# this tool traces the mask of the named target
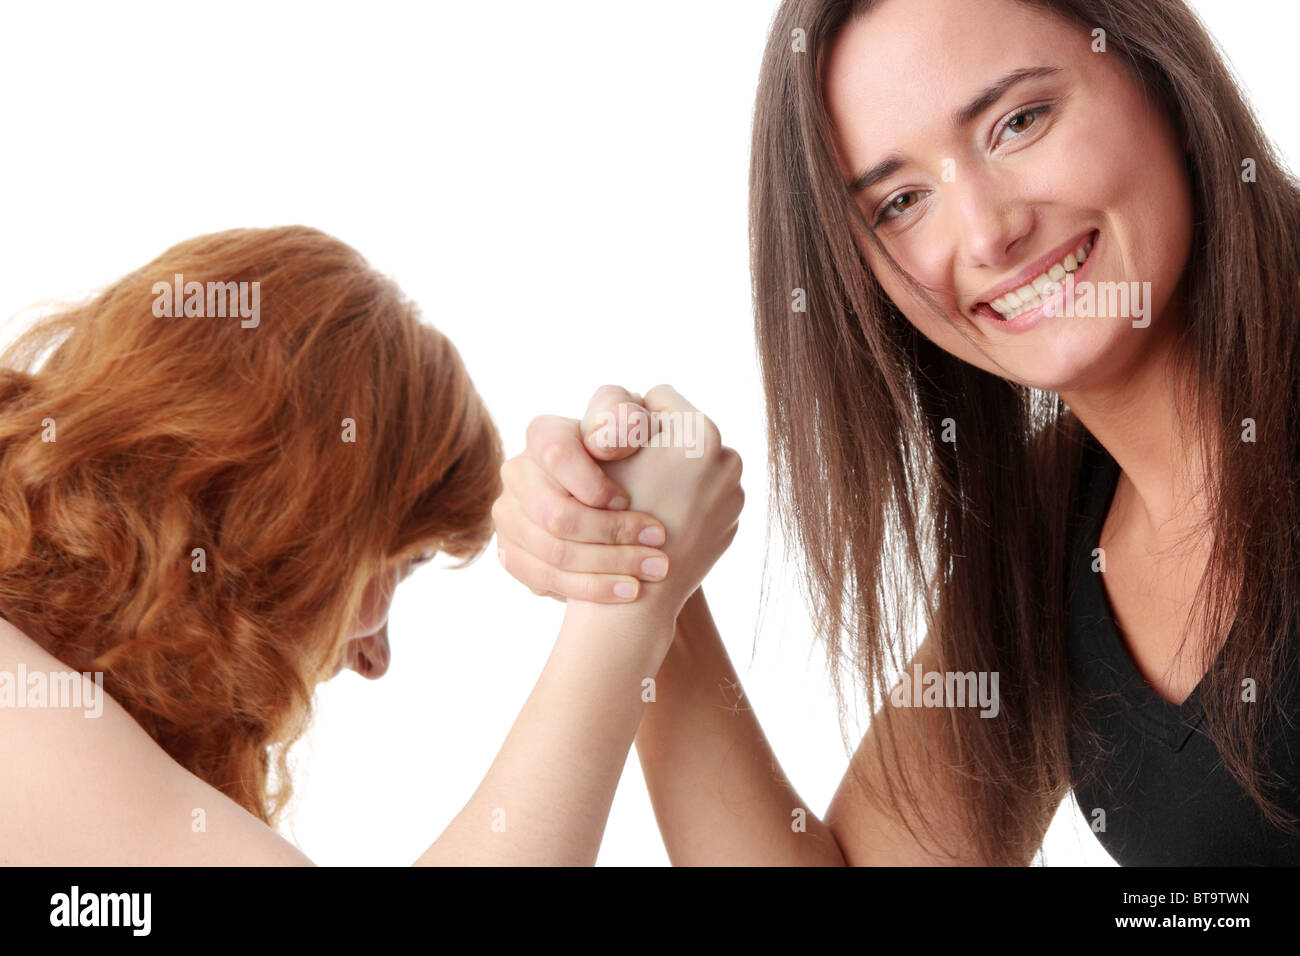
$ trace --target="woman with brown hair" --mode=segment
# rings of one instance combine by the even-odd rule
[[[8,348],[0,373],[0,690],[0,861],[11,864],[297,864],[308,860],[272,829],[291,792],[285,753],[307,724],[314,687],[346,666],[374,679],[388,668],[387,612],[395,587],[415,565],[441,552],[467,563],[487,546],[503,457],[498,434],[453,345],[352,248],[312,228],[236,229],[184,241],[83,304],[43,319]],[[714,434],[704,468],[648,455],[649,487],[689,487],[684,501],[661,509],[693,556],[650,599],[620,607],[572,604],[542,675],[479,790],[419,863],[591,863],[643,706],[641,682],[665,654],[675,613],[732,536],[739,507],[736,460]],[[80,674],[89,697],[99,682],[108,696],[84,714],[50,692]],[[645,558],[668,559],[658,548],[641,547]]]
[[[752,141],[750,209],[756,328],[767,402],[775,514],[800,547],[814,615],[837,682],[847,667],[876,715],[825,818],[792,829],[791,812],[805,805],[781,777],[753,713],[725,709],[740,687],[700,592],[687,603],[637,746],[673,862],[1028,864],[1061,800],[1071,788],[1103,846],[1122,864],[1300,863],[1300,665],[1296,613],[1300,605],[1300,336],[1296,329],[1300,190],[1276,157],[1204,29],[1180,0],[786,0],[773,23],[760,78]],[[631,519],[598,509],[637,488],[613,486],[591,459],[604,456],[574,423],[551,419],[535,424],[527,453],[509,469],[497,527],[507,555],[555,548],[535,518],[543,502],[553,521],[608,535]],[[634,554],[571,551],[565,577],[516,562],[514,572],[536,590],[566,595],[612,571],[635,573]],[[953,702],[953,676],[987,678],[999,695],[992,713]],[[593,403],[587,426],[636,395],[610,392]],[[562,508],[538,482],[547,476],[569,492]],[[919,647],[905,632],[912,618],[925,620]]]

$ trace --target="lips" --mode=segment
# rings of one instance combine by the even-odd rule
[[[1052,273],[1048,273],[1049,285],[1031,292],[1027,300],[1009,307],[1008,298],[1014,293],[1005,293],[997,305],[1009,310],[1008,315],[1003,315],[987,302],[978,303],[971,311],[990,330],[996,330],[997,335],[1008,334],[1018,336],[1036,328],[1054,315],[1061,315],[1067,308],[1065,300],[1075,288],[1091,282],[1097,261],[1104,251],[1105,241],[1100,232],[1093,232],[1086,243],[1087,251],[1083,261],[1073,273],[1067,273],[1063,281],[1053,280]]]
[[[1060,245],[1025,267],[1012,277],[985,292],[972,309],[995,320],[1007,321],[1042,304],[1044,295],[1050,290],[1050,284],[1062,282],[1066,275],[1080,269],[1089,256],[1098,235],[1097,230],[1089,230]]]

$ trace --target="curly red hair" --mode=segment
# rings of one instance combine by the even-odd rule
[[[456,350],[444,335],[420,321],[416,307],[352,248],[314,228],[235,229],[182,242],[82,305],[45,317],[0,356],[0,610],[68,667],[105,673],[105,688],[175,760],[269,824],[275,823],[292,793],[285,754],[310,721],[312,691],[338,658],[369,578],[392,561],[432,547],[468,563],[488,543],[502,457],[499,435]],[[179,275],[187,282],[258,283],[260,316],[255,326],[235,317],[157,316],[155,286]]]

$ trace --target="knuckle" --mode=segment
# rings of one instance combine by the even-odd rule
[[[543,514],[543,528],[555,538],[567,538],[571,536],[574,530],[575,523],[568,509],[559,502],[554,502],[547,506]]]
[[[583,600],[595,603],[601,603],[604,599],[604,589],[599,579],[594,575],[583,575],[581,578],[581,584],[579,589],[583,596]]]
[[[547,567],[539,574],[538,586],[545,592],[553,593],[562,590],[559,581],[559,575],[554,569]]]
[[[539,441],[548,429],[549,423],[549,416],[540,415],[535,417],[531,420],[526,428],[525,434],[526,438],[526,443],[530,449]]]
[[[625,389],[619,386],[611,384],[606,384],[598,387],[593,394],[590,403],[593,404],[597,401],[605,397],[620,396],[627,394]]]
[[[714,432],[702,427],[697,437],[697,446],[702,457],[710,462],[716,461],[721,447],[720,437]]]
[[[561,568],[567,568],[571,553],[571,547],[568,542],[557,537],[551,541],[547,549],[547,563],[554,567]]]
[[[540,461],[546,471],[553,473],[565,459],[567,448],[563,442],[556,440],[552,440],[541,450]]]
[[[519,462],[517,457],[504,460],[499,469],[499,476],[501,480],[503,488],[508,489],[513,487],[516,478],[518,474]]]
[[[549,534],[554,535],[557,521],[556,513],[557,509],[553,499],[547,498],[538,504],[536,515],[536,524]]]
[[[594,473],[588,469],[584,468],[576,474],[572,482],[571,493],[583,503],[599,503],[603,497],[606,501],[615,495],[612,490],[607,490],[608,479],[599,468],[594,468]]]
[[[732,483],[738,482],[743,472],[743,463],[740,455],[733,449],[729,447],[722,447],[720,454],[720,462],[725,478]]]
[[[660,399],[676,391],[671,385],[661,383],[654,386],[646,392],[644,397],[647,403],[651,403],[656,399]]]

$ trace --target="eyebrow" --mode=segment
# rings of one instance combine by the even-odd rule
[[[1007,74],[985,88],[966,105],[955,112],[951,121],[954,127],[959,128],[967,125],[1000,99],[1011,88],[1024,81],[1052,75],[1061,72],[1057,67],[1033,67],[1020,69]],[[868,188],[902,168],[907,162],[900,154],[892,153],[879,163],[860,174],[851,184],[851,191],[856,194]]]

